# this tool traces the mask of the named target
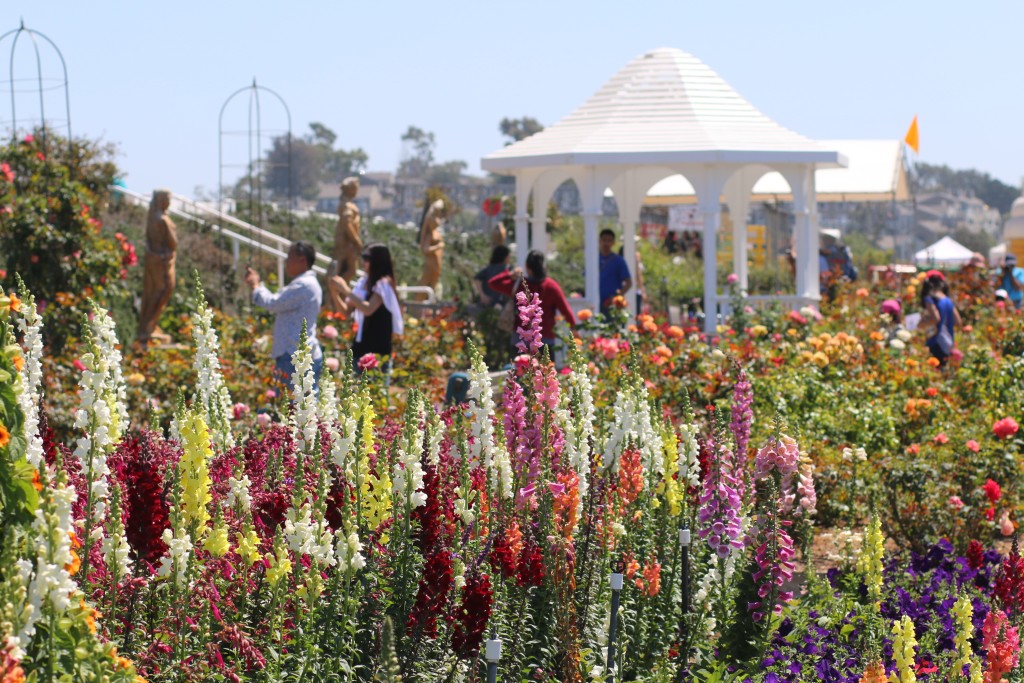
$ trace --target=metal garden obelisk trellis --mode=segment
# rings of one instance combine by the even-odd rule
[[[292,238],[292,211],[294,207],[293,176],[291,165],[292,137],[290,111],[284,99],[276,92],[258,84],[254,77],[252,84],[234,92],[223,102],[218,119],[218,210],[224,212],[225,171],[243,169],[243,184],[234,194],[234,199],[246,201],[248,222],[262,229],[266,229],[264,209],[265,203],[264,187],[265,173],[283,165],[287,179],[287,194],[288,238]],[[225,117],[234,102],[245,94],[247,109],[243,125],[225,129]],[[279,113],[284,113],[284,126],[265,127],[264,104],[261,100],[261,94],[280,105]],[[283,136],[286,148],[286,159],[284,163],[266,160],[267,147]],[[245,142],[242,150],[237,146],[226,149],[226,140],[240,136]],[[234,257],[237,263],[240,256],[236,253]]]
[[[22,132],[39,134],[44,153],[48,153],[49,131],[55,128],[65,128],[68,147],[72,149],[71,120],[67,68],[63,55],[54,42],[43,33],[27,28],[22,20],[19,27],[0,35],[0,55],[10,55],[5,79],[0,79],[0,93],[10,93],[10,122],[0,113],[0,125],[9,126],[11,139],[15,140]],[[28,60],[19,60],[19,48],[32,50]],[[63,91],[63,102],[58,94],[55,103],[52,94],[48,99],[48,93]],[[53,114],[62,110],[65,118],[52,118]],[[46,50],[48,46],[52,61],[47,63]],[[49,68],[56,72],[59,64],[59,74],[49,72]]]

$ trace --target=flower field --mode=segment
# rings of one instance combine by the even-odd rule
[[[983,288],[960,300],[966,325],[953,372],[930,367],[919,343],[888,335],[867,290],[845,292],[826,318],[816,311],[753,313],[708,345],[694,331],[642,317],[621,331],[592,324],[561,371],[541,356],[536,303],[520,302],[521,353],[497,392],[473,340],[473,324],[438,318],[413,323],[403,344],[408,379],[421,372],[410,349],[431,349],[431,379],[387,397],[378,371],[350,375],[345,328],[321,336],[333,370],[314,393],[308,349],[296,353],[297,389],[290,395],[265,391],[251,334],[234,336],[231,320],[218,326],[199,289],[187,324],[189,352],[121,350],[112,319],[95,303],[68,355],[46,356],[42,318],[27,288],[0,296],[0,487],[4,541],[0,567],[4,680],[217,681],[486,680],[488,640],[501,640],[498,681],[881,681],[1018,681],[1019,631],[1024,613],[1024,561],[1011,544],[1019,514],[1024,331],[1019,314],[986,304]],[[440,409],[444,368],[464,363],[471,369],[468,403]]]
[[[0,300],[0,681],[484,681],[493,668],[497,681],[1020,681],[1019,630],[1024,624],[1024,562],[1016,548],[1024,451],[1024,321],[1018,312],[994,303],[990,284],[974,272],[950,276],[963,323],[949,369],[935,368],[920,338],[879,315],[878,301],[896,297],[912,310],[919,279],[842,290],[825,310],[748,309],[737,293],[731,319],[707,340],[692,321],[676,327],[647,315],[606,325],[590,315],[561,369],[540,355],[536,303],[521,301],[520,346],[510,372],[496,384],[482,360],[503,355],[487,326],[457,308],[408,322],[396,348],[390,388],[371,358],[358,378],[349,373],[352,325],[328,314],[317,324],[328,372],[314,393],[308,351],[299,349],[294,393],[270,381],[269,318],[245,307],[231,317],[212,309],[198,281],[170,305],[162,322],[175,344],[141,349],[114,320],[135,322],[128,303],[137,259],[132,241],[99,220],[113,170],[97,148],[81,142],[74,156],[94,160],[73,174],[30,136],[4,149],[0,173],[0,250],[6,258]],[[446,381],[454,370],[470,376],[467,402],[443,407]]]

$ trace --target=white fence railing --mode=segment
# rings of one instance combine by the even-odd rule
[[[223,212],[212,206],[173,193],[168,211],[172,216],[206,225],[230,241],[234,268],[238,268],[241,261],[241,250],[243,246],[272,257],[276,260],[278,281],[283,283],[285,278],[284,265],[291,242],[288,238],[255,226]],[[426,303],[436,303],[436,295],[433,288],[426,286],[397,286],[399,297],[404,299],[413,294],[426,296]],[[152,198],[120,186],[110,186],[111,191],[120,195],[128,202],[141,206],[148,206]],[[327,255],[318,253],[312,270],[321,276],[325,276],[331,260]]]

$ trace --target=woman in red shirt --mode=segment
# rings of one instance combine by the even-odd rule
[[[572,329],[577,325],[576,320],[560,286],[555,280],[547,276],[544,254],[538,250],[530,250],[525,263],[526,275],[521,282],[532,292],[539,296],[542,314],[541,321],[541,341],[548,349],[549,356],[553,361],[556,341],[554,330],[556,312],[560,312]],[[488,281],[488,286],[496,292],[513,297],[521,287],[520,279],[524,273],[518,268],[498,274]]]

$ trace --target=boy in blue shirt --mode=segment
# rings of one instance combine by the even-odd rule
[[[613,297],[624,295],[632,286],[631,274],[624,258],[613,251],[615,240],[615,233],[610,229],[605,229],[600,232],[599,247],[599,287],[601,306],[600,310],[603,315],[608,315]]]

